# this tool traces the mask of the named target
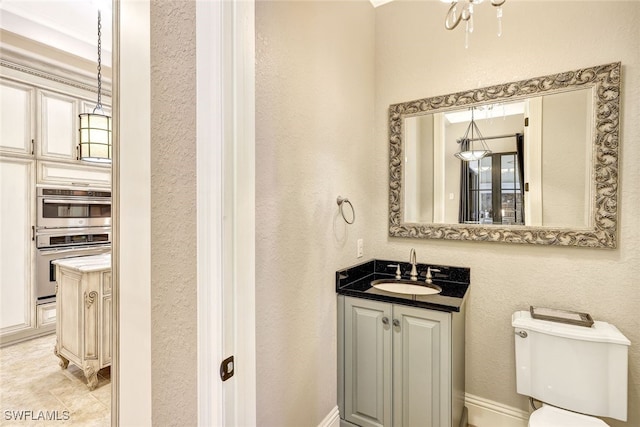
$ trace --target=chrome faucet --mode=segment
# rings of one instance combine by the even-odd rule
[[[418,275],[417,271],[417,267],[416,254],[415,249],[412,248],[410,252],[410,262],[412,266],[411,269],[410,275],[410,279],[413,281],[417,281]]]

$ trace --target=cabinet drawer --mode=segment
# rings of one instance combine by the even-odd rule
[[[39,328],[50,325],[54,325],[56,322],[56,304],[54,301],[53,303],[43,304],[37,306],[37,327]]]
[[[40,183],[70,185],[86,185],[96,187],[111,187],[111,167],[106,167],[90,166],[52,162],[38,162],[37,182]]]

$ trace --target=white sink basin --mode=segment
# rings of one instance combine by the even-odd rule
[[[376,289],[392,293],[412,295],[430,295],[439,293],[443,290],[439,286],[432,284],[427,284],[424,282],[420,282],[405,280],[381,279],[372,282],[372,286]]]

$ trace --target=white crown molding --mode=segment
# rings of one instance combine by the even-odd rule
[[[6,70],[12,70],[75,87],[92,92],[97,93],[97,75],[95,69],[96,64],[92,62],[52,48],[41,49],[43,45],[38,45],[31,40],[22,39],[14,34],[1,30],[2,44],[0,51],[0,65],[2,74],[6,75]],[[103,69],[102,93],[107,96],[111,96],[111,68]]]

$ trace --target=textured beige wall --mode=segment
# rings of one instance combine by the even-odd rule
[[[376,9],[376,133],[373,157],[374,167],[383,170],[388,161],[387,136],[387,111],[389,104],[616,61],[622,61],[623,82],[621,128],[619,247],[614,250],[539,247],[489,243],[394,239],[387,235],[387,176],[383,172],[376,174],[370,227],[375,231],[376,256],[407,259],[411,246],[416,248],[419,261],[471,267],[472,282],[467,314],[467,391],[475,395],[527,410],[526,399],[515,393],[514,336],[510,323],[511,313],[534,305],[558,307],[589,312],[596,318],[615,324],[632,342],[629,355],[629,422],[609,421],[612,426],[640,426],[640,265],[640,172],[637,166],[640,159],[640,60],[640,2],[599,1],[595,2],[507,2],[504,8],[504,32],[501,38],[496,37],[495,11],[485,3],[476,8],[477,18],[469,49],[464,50],[464,30],[449,32],[442,27],[447,6],[438,2],[396,2]]]
[[[151,2],[151,246],[151,309],[152,417],[154,425],[196,425],[197,418],[196,297],[196,134],[195,112],[196,102],[195,71],[195,2],[177,1]]]
[[[383,188],[371,186],[374,101],[374,24],[373,10],[367,1],[336,2],[258,1],[256,7],[256,273],[257,423],[260,427],[315,426],[337,405],[336,358],[336,301],[334,271],[356,263],[356,239],[365,238],[365,259],[372,255],[369,245],[372,194]],[[348,227],[338,214],[336,199],[338,195],[349,197],[356,209],[356,222]]]

